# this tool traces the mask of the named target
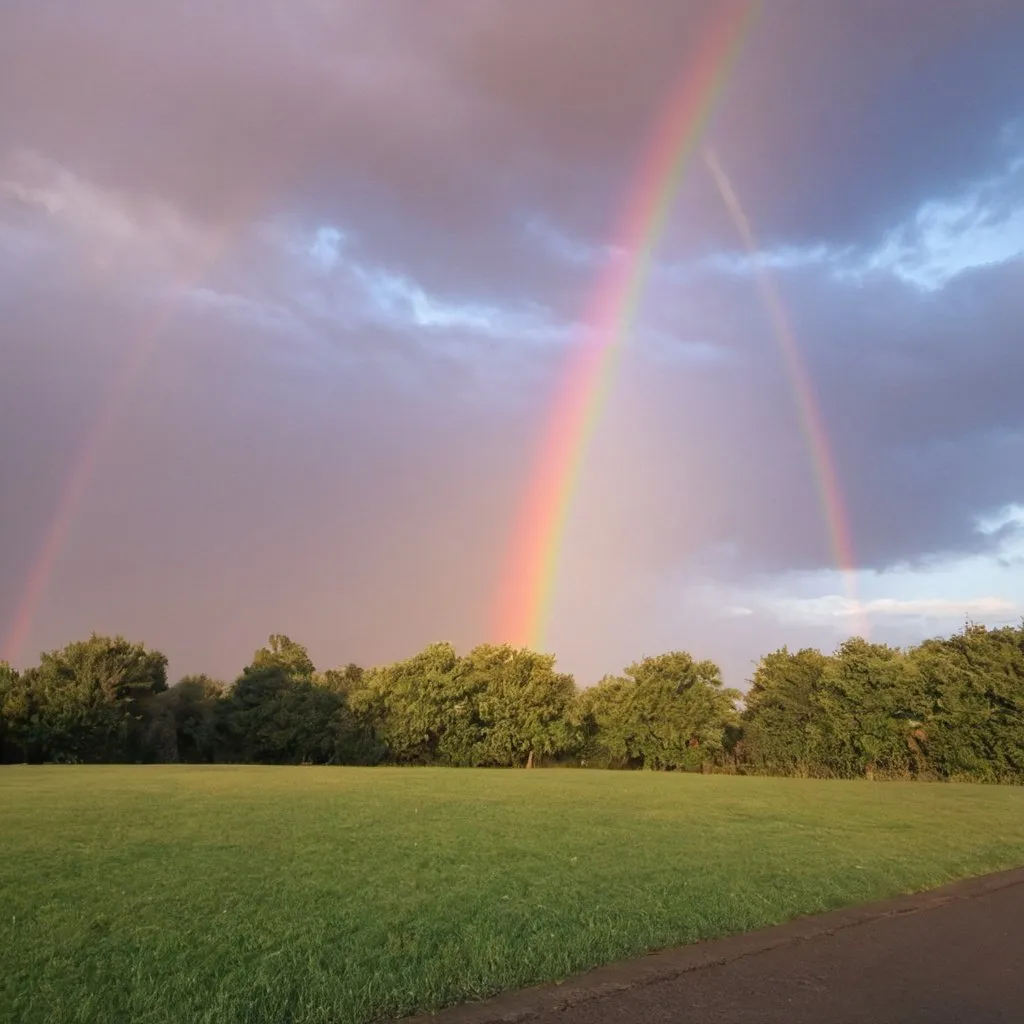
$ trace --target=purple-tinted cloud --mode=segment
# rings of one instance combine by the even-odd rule
[[[616,5],[475,2],[223,5],[13,2],[0,13],[0,508],[0,632],[15,619],[62,490],[98,417],[111,423],[19,659],[93,629],[130,631],[167,649],[175,669],[233,673],[268,631],[285,630],[308,642],[319,663],[396,658],[439,636],[467,645],[483,639],[511,525],[562,364],[616,238],[610,236],[669,85],[698,51],[713,2]],[[748,254],[700,161],[685,176],[606,411],[587,456],[558,579],[551,643],[585,682],[643,653],[679,644],[724,661],[737,682],[760,648],[821,634],[780,605],[842,610],[825,577],[835,561],[794,393],[754,277],[765,266],[782,296],[828,432],[861,569],[868,573],[965,559],[958,593],[871,592],[872,615],[916,636],[907,610],[1014,605],[975,560],[1008,561],[1003,536],[977,529],[978,518],[1024,503],[1024,404],[1020,403],[1024,195],[1024,14],[1013,0],[832,4],[792,0],[766,6],[714,116],[709,137],[754,224],[762,252]],[[114,386],[131,359],[139,363],[129,388]]]

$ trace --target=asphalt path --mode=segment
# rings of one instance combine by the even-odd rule
[[[599,968],[565,982],[506,994],[485,1002],[464,1005],[414,1020],[439,1024],[715,1024],[852,1024],[871,1021],[905,1024],[1024,1024],[1024,869],[1016,869],[893,900],[796,920],[781,926],[731,938],[663,951],[640,959]]]

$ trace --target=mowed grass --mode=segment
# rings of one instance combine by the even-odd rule
[[[548,979],[651,949],[717,936],[1024,863],[1024,788],[795,780],[569,770],[506,771],[251,767],[14,767],[0,769],[0,1018],[20,1022],[362,1022],[401,1015]]]

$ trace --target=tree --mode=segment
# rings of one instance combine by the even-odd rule
[[[642,760],[645,767],[663,769],[669,768],[695,770],[718,757],[724,748],[725,728],[736,718],[735,703],[739,696],[737,691],[723,688],[720,670],[712,661],[695,661],[687,652],[676,651],[646,659],[627,668],[625,675],[633,684],[630,702],[631,717],[633,725],[632,754]]]
[[[28,683],[21,675],[5,661],[0,661],[0,764],[26,760],[36,760],[34,745],[34,728],[37,712]]]
[[[315,672],[315,668],[305,647],[282,634],[271,634],[266,645],[255,652],[249,669],[260,670],[271,668],[279,668],[292,678],[297,679],[312,680]]]
[[[909,653],[908,660],[919,678],[925,706],[924,720],[912,739],[926,754],[930,770],[944,777],[989,781],[1024,780],[1024,623],[1020,628],[1008,627],[990,631],[981,626],[968,625],[963,632],[947,639],[927,641]]]
[[[928,705],[917,670],[901,650],[855,637],[843,642],[831,657],[807,648],[791,655],[785,648],[763,657],[756,670],[743,717],[744,732],[739,748],[743,759],[755,769],[772,773],[844,777],[886,775],[915,775],[928,770],[923,738]]]
[[[227,759],[242,762],[271,763],[333,763],[339,760],[340,739],[344,730],[344,697],[306,679],[291,676],[282,666],[272,664],[262,668],[247,668],[224,699],[217,703],[219,748]]]
[[[354,712],[384,748],[388,760],[400,763],[430,764],[437,763],[457,765],[474,763],[472,753],[481,736],[477,707],[478,680],[467,679],[461,662],[452,645],[447,643],[433,643],[409,659],[371,670],[364,676],[364,685],[351,696],[351,705]]]
[[[727,729],[736,719],[735,703],[740,693],[723,687],[719,668],[711,661],[695,661],[687,652],[675,651],[643,659],[627,668],[622,678],[607,678],[600,683],[593,694],[582,699],[590,734],[587,751],[601,762],[649,768],[695,770],[722,757]]]
[[[776,774],[816,774],[823,758],[823,711],[820,703],[828,657],[814,649],[802,649],[793,654],[784,647],[761,658],[755,671],[745,702],[745,709],[742,716],[743,730],[738,752],[745,761],[759,770]]]
[[[993,630],[969,624],[961,633],[904,650],[853,637],[827,656],[815,650],[776,650],[758,662],[741,717],[736,712],[737,692],[723,688],[718,666],[678,650],[646,659],[580,693],[569,675],[556,670],[553,656],[504,645],[481,644],[461,658],[450,643],[435,643],[406,660],[366,671],[355,664],[318,674],[305,648],[281,634],[273,634],[230,688],[205,676],[189,676],[167,689],[165,655],[123,638],[98,636],[43,654],[38,665],[20,673],[0,661],[0,761],[227,761],[273,763],[379,763],[514,766],[573,756],[586,765],[694,771],[729,759],[762,773],[855,777],[937,777],[996,782],[1024,780],[1024,625]]]
[[[330,669],[323,673],[320,684],[332,691],[348,695],[361,688],[365,683],[366,670],[354,663],[350,663],[343,668],[337,669]]]
[[[331,763],[339,760],[340,738],[344,731],[344,696],[323,686],[305,647],[282,634],[271,634],[266,645],[255,652],[250,663],[222,700],[217,703],[216,732],[220,754],[231,761],[264,763]]]
[[[60,650],[43,653],[39,667],[28,670],[22,678],[29,691],[26,699],[32,707],[30,743],[38,754],[47,759],[96,762],[111,762],[142,759],[146,717],[152,710],[152,697],[166,689],[166,656],[120,637],[110,638],[93,634],[88,641],[73,643]]]
[[[508,646],[480,645],[461,659],[449,643],[433,643],[410,659],[366,672],[362,686],[350,694],[352,708],[385,748],[389,760],[401,763],[460,765],[531,765],[535,758],[559,755],[573,748],[579,732],[574,716],[575,686],[571,676],[554,672],[554,657]]]
[[[531,765],[540,757],[562,755],[574,751],[579,745],[581,736],[575,707],[576,689],[572,675],[555,672],[555,656],[523,649],[485,644],[474,648],[464,660],[463,670],[466,690],[477,695],[480,738],[475,763],[510,766]]]
[[[633,759],[633,726],[630,713],[630,699],[634,684],[624,678],[606,675],[595,685],[580,691],[577,700],[584,738],[581,754],[583,764],[595,767],[607,767],[624,768],[641,766],[641,761]]]
[[[184,677],[158,697],[166,716],[173,746],[173,756],[163,759],[192,763],[213,763],[217,754],[217,727],[220,702],[225,699],[227,685],[202,674]]]
[[[900,650],[854,637],[842,643],[827,664],[818,701],[822,712],[822,759],[838,775],[913,775],[922,768],[921,759],[912,741],[914,732],[921,727],[926,716],[926,704],[917,675]]]

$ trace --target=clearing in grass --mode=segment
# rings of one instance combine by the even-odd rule
[[[106,1021],[332,1024],[373,1021],[551,979],[648,950],[765,926],[796,916],[889,896],[1024,863],[1024,788],[826,781],[620,772],[252,767],[68,767],[0,768],[0,940],[0,1019],[26,1023]]]

